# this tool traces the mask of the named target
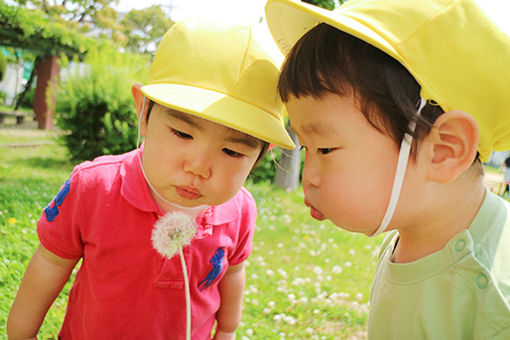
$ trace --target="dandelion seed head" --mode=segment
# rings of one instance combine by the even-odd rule
[[[187,214],[180,212],[171,212],[161,217],[156,223],[153,229],[151,240],[152,238],[153,247],[163,256],[169,259],[173,257],[180,249],[190,244],[197,231],[195,223],[192,217]]]

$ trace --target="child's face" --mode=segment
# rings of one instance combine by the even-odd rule
[[[310,96],[297,98],[292,95],[287,104],[291,125],[305,151],[305,162],[302,181],[305,194],[305,202],[311,209],[311,215],[318,220],[328,219],[337,225],[345,229],[370,235],[377,229],[384,215],[389,199],[395,173],[399,149],[392,138],[380,132],[371,125],[357,108],[352,96],[342,97],[332,94],[324,94],[321,99],[315,99]]]
[[[261,150],[262,144],[260,140],[224,126],[195,116],[180,112],[155,104],[151,112],[147,124],[143,118],[140,134],[145,135],[145,144],[143,154],[143,166],[148,179],[156,190],[166,199],[181,206],[190,207],[201,205],[216,205],[226,202],[236,194],[245,181]],[[157,195],[152,194],[156,201],[162,206],[166,206]]]

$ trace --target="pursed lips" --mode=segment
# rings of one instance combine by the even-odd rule
[[[182,197],[186,199],[194,200],[197,199],[202,196],[200,192],[200,191],[195,188],[186,186],[176,186],[176,192]]]
[[[308,201],[306,200],[304,201],[305,205],[310,208],[310,214],[313,218],[318,220],[321,221],[325,219],[326,217]]]

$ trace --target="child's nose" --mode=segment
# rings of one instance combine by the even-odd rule
[[[196,152],[192,152],[188,154],[184,164],[184,171],[193,175],[198,176],[202,178],[207,179],[211,176],[211,169],[212,161],[209,155],[210,153],[204,150],[201,150]]]
[[[315,186],[316,187],[320,185],[320,173],[315,165],[305,160],[302,176],[302,179],[303,187],[311,186]]]

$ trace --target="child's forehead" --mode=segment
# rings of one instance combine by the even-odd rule
[[[301,133],[312,135],[326,135],[335,133],[337,130],[335,124],[331,124],[323,120],[316,120],[312,121],[306,121],[300,124],[299,127],[291,125],[292,127],[297,129],[301,131]]]

